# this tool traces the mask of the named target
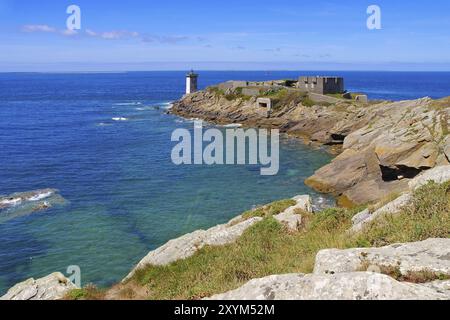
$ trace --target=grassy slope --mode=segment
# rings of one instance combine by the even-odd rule
[[[313,270],[316,253],[323,249],[381,246],[393,243],[419,241],[434,237],[450,237],[450,183],[439,185],[431,183],[415,192],[413,204],[394,216],[387,216],[376,221],[362,234],[352,237],[346,232],[351,225],[351,219],[361,208],[349,210],[343,209],[329,209],[313,215],[303,213],[304,230],[296,233],[288,233],[272,218],[273,210],[257,211],[257,215],[266,217],[265,219],[248,230],[244,234],[235,244],[219,247],[205,247],[192,257],[164,267],[149,266],[139,271],[124,290],[127,297],[132,298],[131,287],[146,287],[150,293],[149,299],[198,299],[237,288],[252,279],[274,274],[297,273],[309,273]],[[74,291],[70,298],[89,298],[102,297],[95,288]],[[277,202],[276,207],[282,209],[281,202]],[[290,204],[285,201],[284,205]]]

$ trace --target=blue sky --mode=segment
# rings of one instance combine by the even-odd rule
[[[0,0],[0,71],[113,71],[136,70],[184,70],[189,68],[221,70],[267,70],[271,69],[348,70],[450,70],[450,0],[421,1],[388,0],[294,1],[244,1],[168,0],[164,1],[140,0],[117,1],[97,0]],[[72,4],[79,5],[82,13],[82,29],[75,34],[66,33],[66,8]],[[382,30],[370,30],[366,27],[367,7],[373,4],[380,6],[382,14]]]

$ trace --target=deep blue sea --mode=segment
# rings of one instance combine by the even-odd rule
[[[258,168],[247,166],[175,166],[171,161],[171,133],[178,128],[193,128],[191,121],[165,114],[169,104],[184,94],[185,72],[143,72],[139,73],[66,74],[0,74],[0,195],[54,187],[66,201],[65,205],[7,220],[0,220],[0,295],[13,284],[31,277],[40,277],[55,271],[66,273],[67,266],[77,265],[81,268],[83,284],[93,283],[103,287],[121,280],[144,255],[170,239],[200,228],[206,228],[224,222],[255,205],[307,193],[318,199],[329,200],[305,187],[303,180],[332,159],[324,150],[314,150],[293,139],[283,138],[281,144],[281,170],[277,176],[261,176]],[[450,95],[450,73],[328,72],[346,77],[347,90],[367,93],[371,99],[401,100],[429,96],[436,98]],[[316,75],[325,72],[213,72],[200,72],[200,87],[228,80],[263,80],[293,78],[303,74]],[[121,118],[127,121],[113,121]]]

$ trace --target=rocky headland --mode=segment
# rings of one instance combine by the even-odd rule
[[[273,104],[270,112],[258,103],[258,96],[245,96],[240,88],[221,90],[220,85],[188,95],[173,104],[171,113],[189,118],[198,118],[218,124],[238,123],[248,127],[278,128],[282,132],[302,138],[308,144],[326,146],[338,156],[328,165],[320,169],[306,181],[309,186],[323,193],[330,193],[337,197],[340,204],[348,206],[376,201],[390,194],[406,190],[409,180],[423,172],[435,167],[450,164],[450,98],[436,100],[425,98],[415,100],[394,102],[386,101],[359,101],[334,95],[333,96],[301,93],[281,87],[277,90],[272,89],[260,92],[259,97],[270,98]]]

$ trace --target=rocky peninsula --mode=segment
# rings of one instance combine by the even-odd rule
[[[362,204],[379,200],[390,194],[406,190],[409,180],[423,172],[437,166],[450,164],[450,98],[435,100],[428,98],[399,102],[357,100],[358,95],[344,94],[323,95],[312,93],[304,93],[291,89],[282,81],[272,81],[269,86],[265,83],[259,86],[256,94],[246,96],[247,91],[237,85],[217,85],[189,95],[174,103],[171,113],[188,118],[199,118],[217,124],[239,123],[247,127],[277,128],[287,134],[301,138],[308,144],[326,146],[332,152],[338,154],[332,163],[322,168],[306,181],[307,185],[322,193],[330,193],[337,197],[341,205],[347,206]],[[266,104],[260,103],[261,99],[269,99],[272,104],[269,111]]]

